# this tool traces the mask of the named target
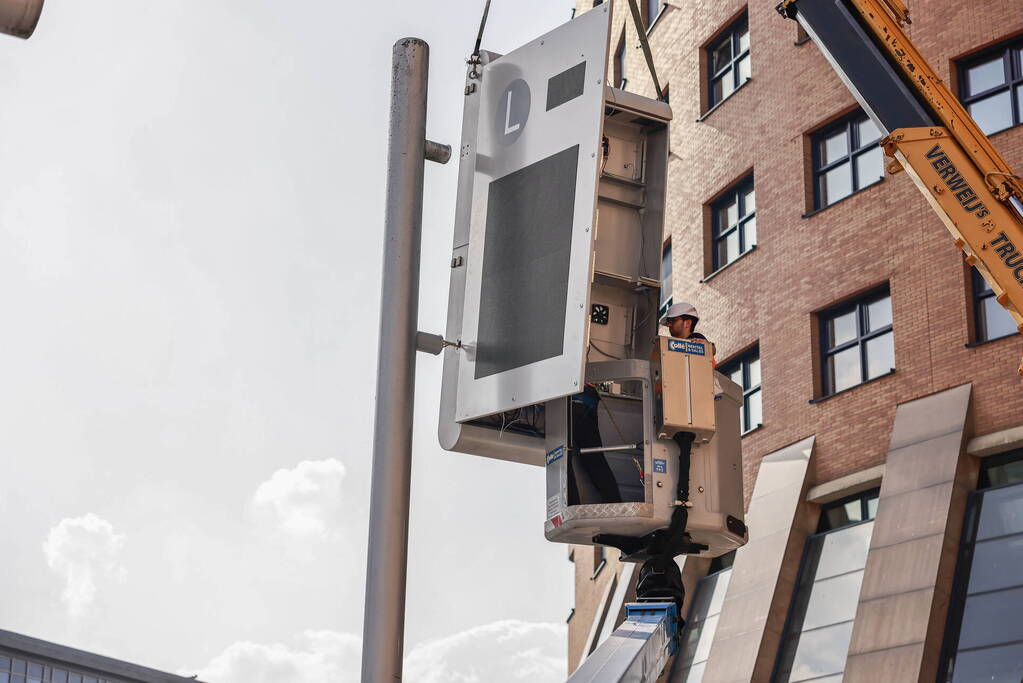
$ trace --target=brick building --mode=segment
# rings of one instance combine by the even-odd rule
[[[701,313],[700,330],[716,343],[719,368],[744,386],[747,397],[742,441],[750,542],[731,558],[683,561],[689,624],[669,681],[1021,680],[1023,667],[1023,547],[1023,385],[1015,371],[1023,354],[1023,343],[908,176],[884,173],[878,133],[813,43],[768,3],[642,1],[658,75],[673,108],[665,249],[674,299],[693,302]],[[1023,14],[1019,0],[960,3],[920,0],[911,2],[910,38],[965,104],[1011,166],[1023,169]],[[622,619],[621,604],[634,595],[635,567],[617,562],[618,551],[574,545],[576,605],[569,619],[569,671]],[[615,0],[609,81],[652,97],[652,86],[626,2]]]

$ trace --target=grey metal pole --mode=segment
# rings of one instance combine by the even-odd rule
[[[395,43],[392,52],[392,74],[383,268],[369,534],[363,640],[362,683],[400,681],[402,665],[408,534],[420,258],[429,47],[423,40],[406,37]]]

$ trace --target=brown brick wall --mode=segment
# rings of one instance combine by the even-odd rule
[[[721,360],[759,341],[762,363],[764,426],[743,438],[747,500],[761,456],[815,433],[817,438],[810,484],[823,482],[884,462],[897,403],[973,381],[973,403],[968,435],[985,434],[1022,423],[1023,385],[1015,372],[1023,352],[1019,335],[971,348],[969,274],[946,229],[904,172],[805,219],[809,192],[806,133],[856,106],[854,100],[811,41],[797,46],[797,25],[777,15],[773,2],[748,2],[753,79],[705,116],[701,47],[748,3],[723,0],[715,3],[673,2],[649,35],[661,83],[669,85],[673,112],[666,224],[672,236],[675,300],[692,301],[702,313],[701,329],[716,345]],[[814,312],[885,281],[891,284],[897,372],[815,404],[816,334]],[[989,0],[983,3],[912,0],[909,36],[943,78],[950,79],[954,59],[1023,30],[1018,0]],[[750,167],[755,172],[758,248],[706,281],[706,203]],[[654,95],[626,2],[614,0],[616,46],[623,24],[626,30],[628,90]],[[1023,130],[1022,126],[992,136],[992,142],[1015,169],[1023,169]],[[577,607],[582,604],[586,577],[577,581]],[[584,0],[576,5],[581,13],[593,3]]]

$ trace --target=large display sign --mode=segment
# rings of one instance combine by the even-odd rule
[[[604,86],[609,44],[610,13],[608,2],[485,66],[482,74],[462,338],[465,353],[459,366],[456,418],[460,422],[578,392],[583,383],[597,189],[605,95]]]

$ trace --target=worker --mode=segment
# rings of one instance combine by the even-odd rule
[[[649,557],[641,566],[637,586],[637,595],[640,600],[660,599],[674,601],[681,612],[685,594],[679,569],[673,558],[678,554],[691,551],[687,549],[688,541],[686,533],[688,510],[691,456],[695,433],[679,431],[672,437],[679,448],[679,476],[676,494],[676,504],[668,529],[652,533],[648,549]],[[691,303],[682,302],[671,305],[659,322],[667,327],[671,337],[686,340],[699,340],[706,343],[714,354],[714,345],[702,334],[694,331],[700,319],[696,309]],[[664,400],[659,380],[654,385],[659,400]],[[656,361],[660,357],[656,340],[652,358]]]
[[[700,319],[696,309],[691,303],[681,302],[671,305],[661,319],[661,324],[667,327],[671,337],[681,339],[694,339],[708,341],[704,335],[694,331]],[[710,343],[712,355],[716,350],[714,345]]]

